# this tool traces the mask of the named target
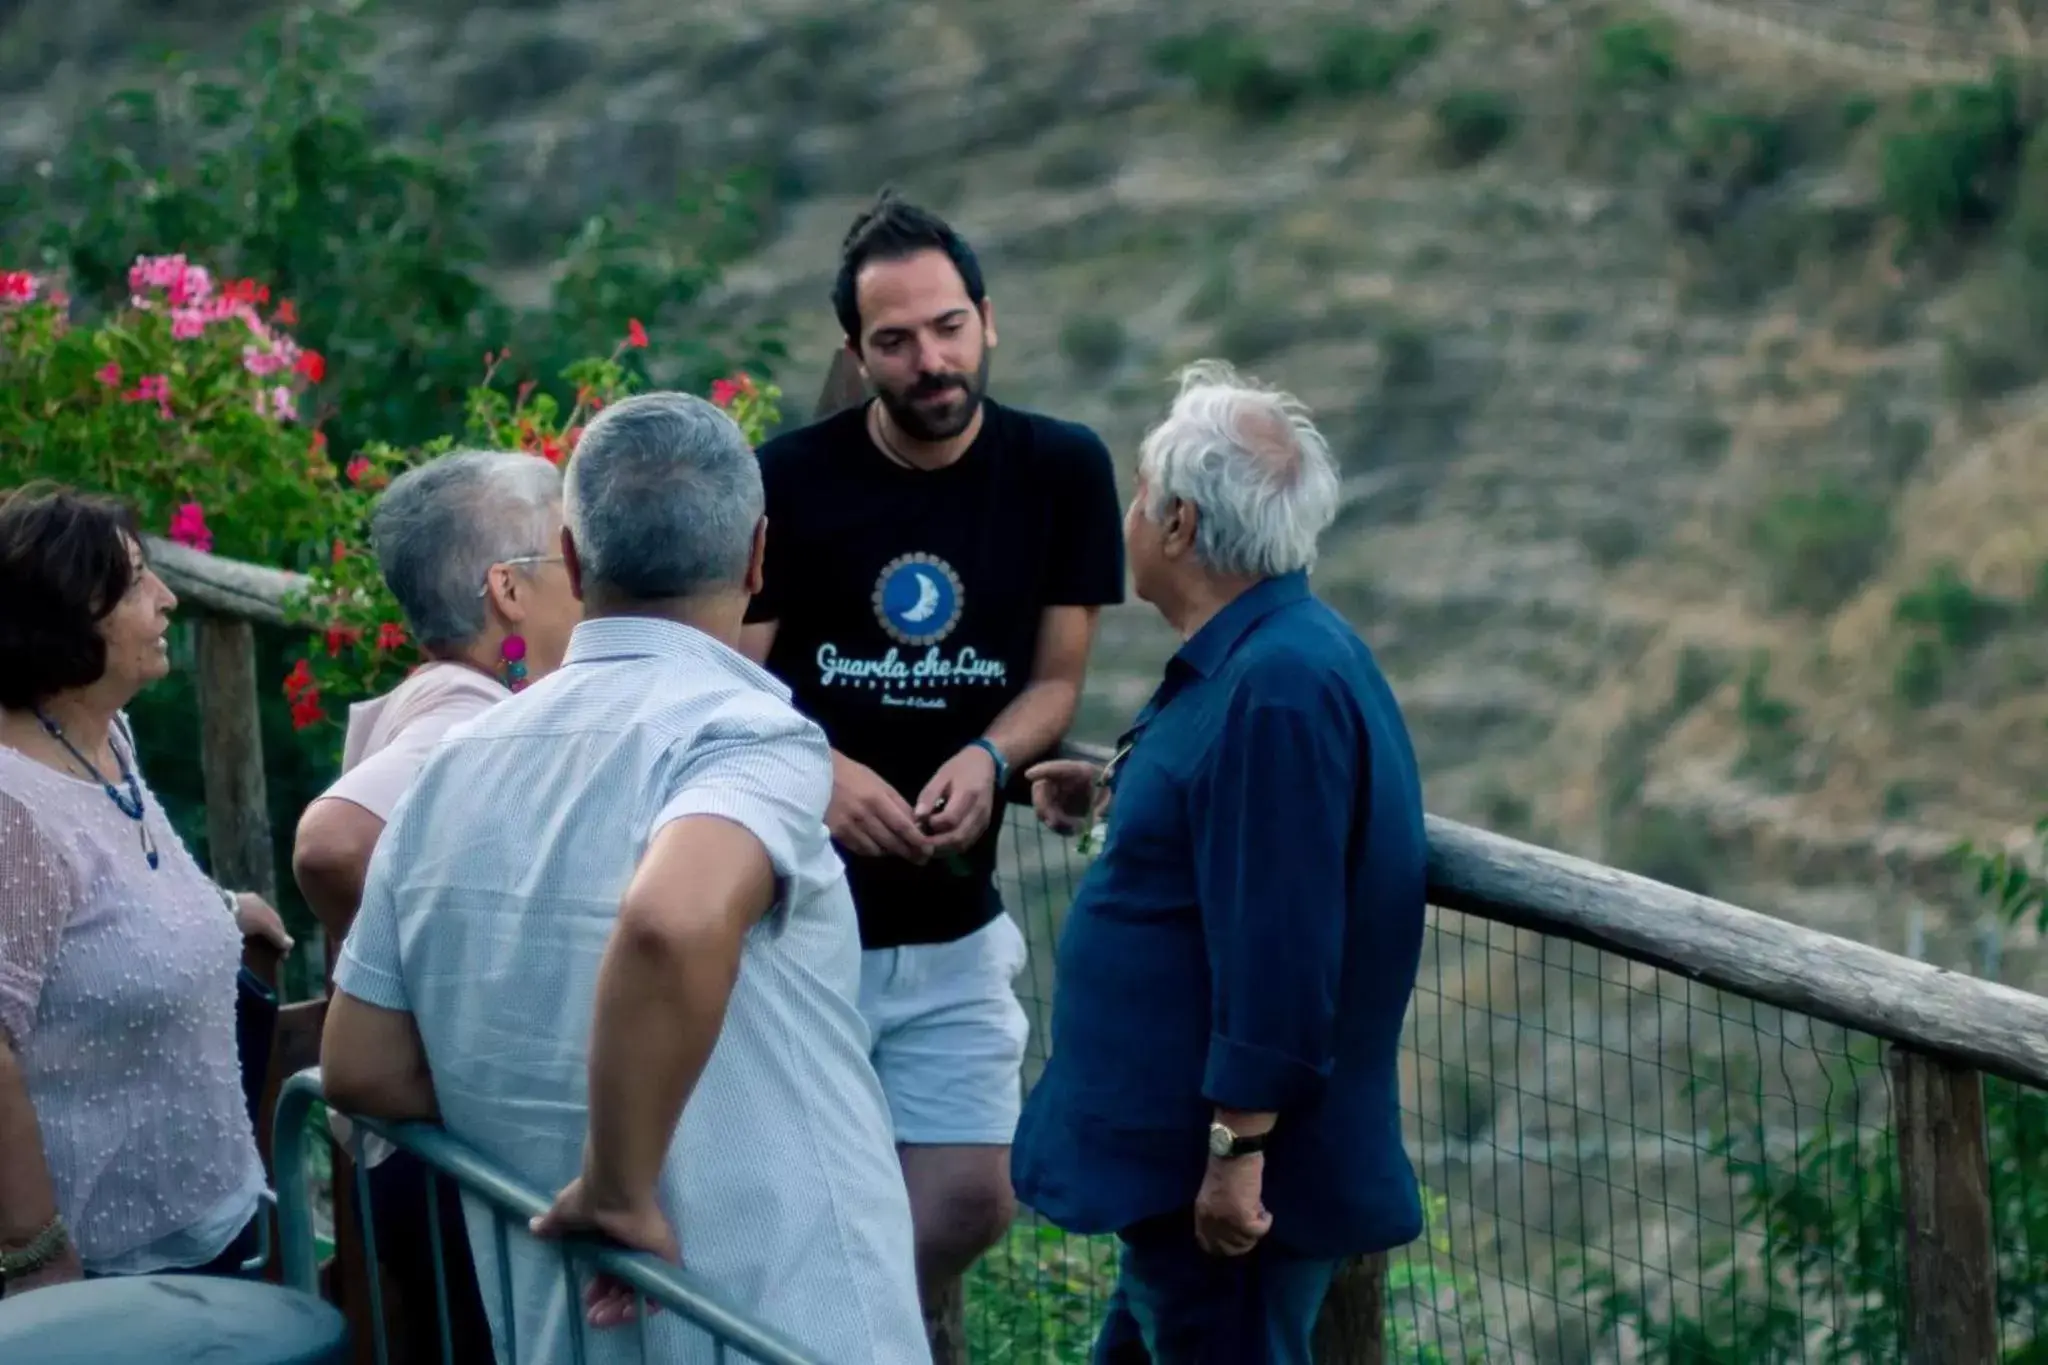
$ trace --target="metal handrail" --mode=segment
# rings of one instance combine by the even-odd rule
[[[613,1277],[761,1365],[824,1365],[771,1328],[760,1325],[682,1269],[603,1238],[575,1235],[560,1244],[577,1259]],[[309,1194],[305,1189],[307,1127],[315,1104],[325,1105],[317,1066],[292,1075],[282,1085],[275,1113],[274,1153],[278,1188],[278,1241],[283,1278],[287,1286],[318,1293],[318,1273]],[[355,1127],[388,1141],[523,1225],[546,1211],[551,1201],[434,1124],[390,1124],[337,1110]]]

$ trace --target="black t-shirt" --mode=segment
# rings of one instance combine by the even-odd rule
[[[888,458],[869,437],[864,404],[769,442],[760,449],[769,521],[764,589],[749,606],[749,622],[779,622],[767,667],[793,689],[795,706],[821,724],[834,748],[877,772],[912,803],[939,767],[984,731],[1029,682],[1043,610],[1052,606],[1094,606],[1121,602],[1124,582],[1120,508],[1112,462],[1100,438],[1082,426],[985,402],[982,431],[958,462],[936,471],[909,470]],[[987,831],[961,858],[917,866],[897,858],[865,858],[842,849],[867,948],[953,941],[983,926],[999,911],[992,880],[1003,810],[1000,797]]]

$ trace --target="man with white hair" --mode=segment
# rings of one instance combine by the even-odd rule
[[[1106,814],[1106,842],[1069,909],[1058,952],[1052,1059],[1027,1103],[1012,1162],[1019,1198],[1068,1231],[1122,1235],[1121,1274],[1096,1361],[1308,1365],[1316,1318],[1339,1260],[1410,1242],[1423,1226],[1416,1180],[1401,1143],[1397,1053],[1424,928],[1426,847],[1417,767],[1401,712],[1370,651],[1345,621],[1310,594],[1307,575],[1338,506],[1338,479],[1327,446],[1300,402],[1206,361],[1187,370],[1169,417],[1146,438],[1124,535],[1135,588],[1184,640],[1107,769],[1061,760],[1030,770],[1040,818],[1065,833]]]
[[[585,610],[560,667],[447,736],[427,761],[385,827],[342,955],[322,1046],[323,1089],[337,1107],[385,1119],[435,1119],[529,1186],[562,1192],[533,1230],[546,1237],[593,1231],[686,1264],[729,1303],[823,1360],[858,1365],[929,1361],[916,1286],[909,1203],[857,999],[862,959],[853,904],[824,823],[833,770],[824,734],[789,705],[787,689],[736,650],[748,599],[759,587],[767,526],[759,464],[739,427],[703,399],[660,392],[617,402],[590,424],[565,472],[563,567]],[[473,1203],[469,1233],[500,1359],[569,1360],[573,1299],[556,1253],[522,1237],[501,1241]],[[649,1319],[645,1357],[631,1333],[594,1336],[587,1359],[712,1362],[710,1340],[674,1312]],[[589,1321],[613,1326],[631,1314],[632,1294],[603,1279],[590,1288]]]

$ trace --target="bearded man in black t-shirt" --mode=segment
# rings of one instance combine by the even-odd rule
[[[1099,607],[1123,600],[1121,513],[1109,452],[1088,428],[1001,405],[985,396],[996,322],[973,251],[938,217],[886,195],[847,234],[833,299],[848,347],[874,398],[762,446],[768,522],[765,588],[753,601],[743,648],[791,687],[797,707],[820,722],[834,748],[835,786],[826,820],[846,862],[864,940],[861,1008],[873,1031],[873,1059],[890,1103],[916,1223],[920,1279],[928,1315],[940,1308],[972,1262],[1004,1233],[1015,1211],[1008,1167],[1028,1024],[1011,984],[1025,964],[1025,940],[1000,903],[992,880],[1008,776],[1053,751],[1074,718]]]

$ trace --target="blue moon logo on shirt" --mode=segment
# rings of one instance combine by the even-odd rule
[[[925,646],[943,639],[957,626],[961,613],[963,593],[958,574],[944,561],[929,554],[907,554],[890,561],[879,574],[873,594],[876,616],[886,633],[905,646]]]

